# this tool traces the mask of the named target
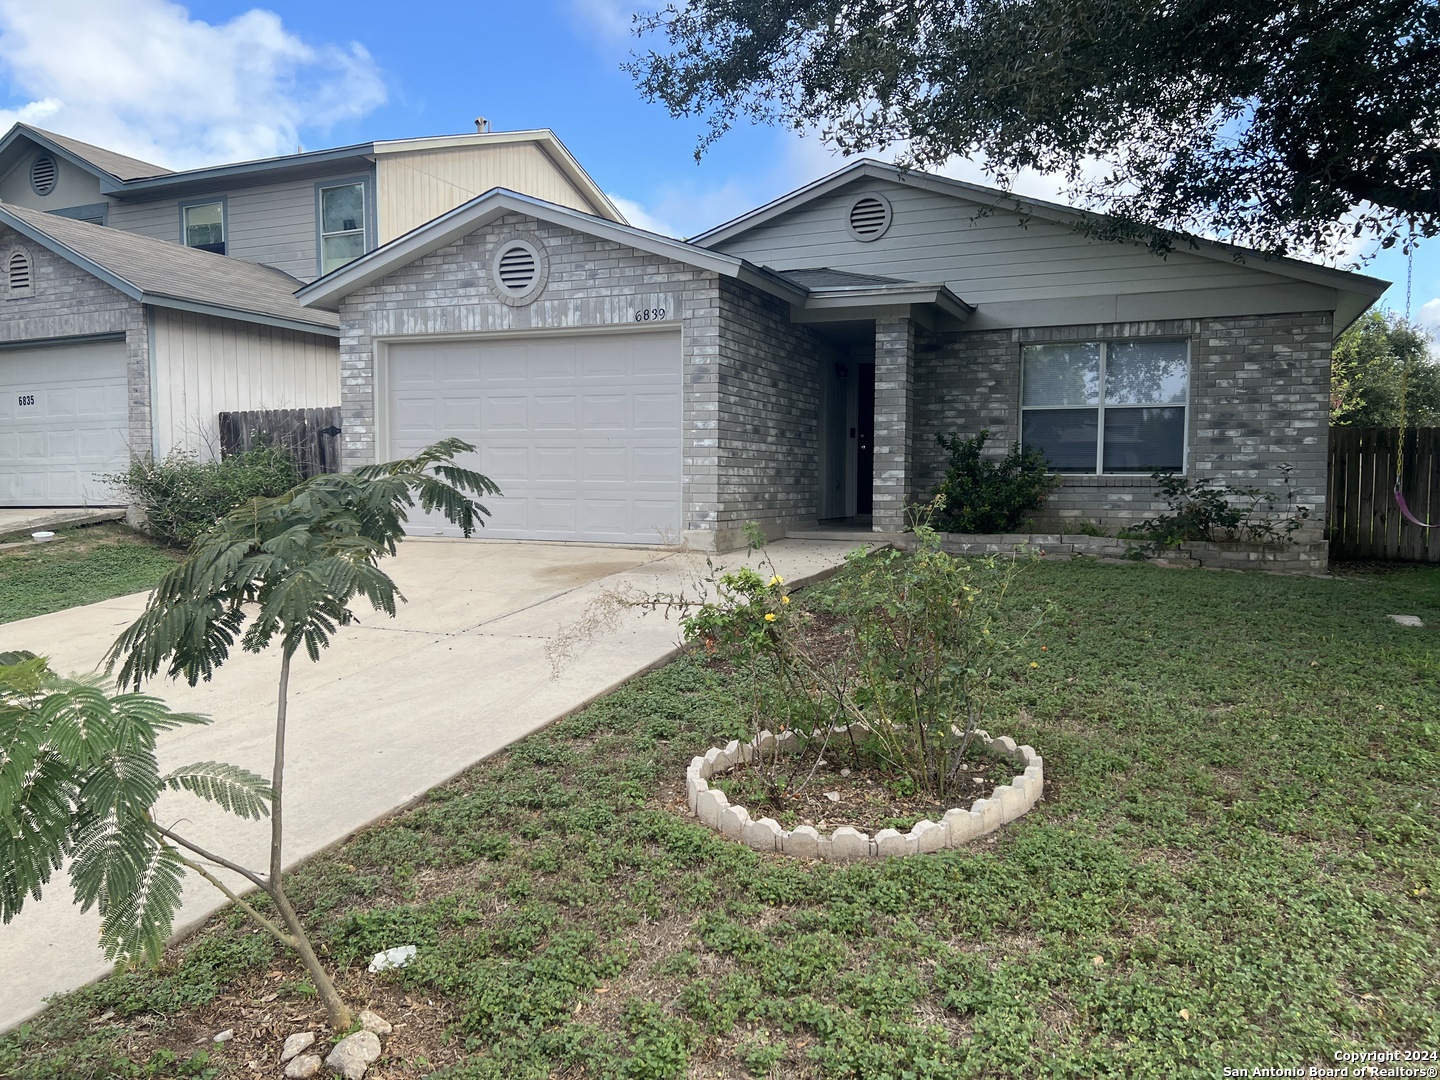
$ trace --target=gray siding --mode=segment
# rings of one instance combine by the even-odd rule
[[[1191,349],[1187,476],[1242,486],[1284,490],[1279,464],[1294,465],[1291,480],[1298,502],[1312,509],[1302,540],[1322,539],[1327,471],[1331,313],[1313,312],[1257,317],[1228,317],[1146,323],[1059,326],[1010,331],[983,331],[922,338],[916,356],[916,426],[912,451],[915,468],[912,495],[923,498],[943,476],[945,465],[936,434],[991,432],[988,448],[999,456],[1019,437],[1020,349],[1024,343],[1154,337],[1189,338]],[[1153,495],[1155,481],[1146,476],[1071,476],[1049,500],[1035,523],[1041,530],[1072,531],[1087,520],[1111,529],[1129,526],[1166,509]]]
[[[306,282],[317,278],[316,182],[327,178],[309,178],[261,186],[230,189],[213,193],[227,198],[228,256],[272,266]],[[180,242],[180,204],[205,198],[194,194],[147,201],[128,201],[112,203],[108,225],[171,242]],[[335,180],[360,174],[353,162],[333,175]],[[373,201],[373,175],[371,171],[371,197]],[[372,225],[371,246],[376,245]]]
[[[58,209],[101,203],[106,200],[100,193],[99,180],[93,175],[67,161],[59,155],[50,155],[55,159],[57,170],[55,188],[46,196],[37,196],[30,185],[30,173],[33,161],[42,151],[37,147],[30,152],[22,153],[12,167],[0,177],[0,201],[49,212]]]
[[[7,227],[0,225],[0,251],[7,254],[20,247],[30,255],[34,287],[29,295],[11,297],[0,288],[0,342],[42,341],[108,334],[125,335],[129,410],[129,444],[134,453],[149,454],[153,445],[151,411],[149,334],[143,306]]]
[[[1335,290],[1303,284],[1256,266],[1226,263],[1179,250],[1162,259],[1135,245],[1091,241],[1066,226],[985,208],[959,198],[889,181],[860,178],[771,222],[716,245],[716,249],[777,269],[827,267],[921,281],[942,281],[977,310],[970,324],[974,329],[1091,321],[1125,321],[1334,309]],[[865,190],[882,193],[893,206],[892,224],[881,238],[867,243],[852,238],[846,227],[849,206]]]

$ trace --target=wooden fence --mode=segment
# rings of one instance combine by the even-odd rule
[[[1440,563],[1440,528],[1425,529],[1404,520],[1393,496],[1400,431],[1396,428],[1367,428],[1335,427],[1330,429],[1329,472],[1327,507],[1331,558],[1384,560]],[[1440,428],[1409,428],[1405,436],[1402,492],[1413,515],[1426,523],[1440,523]]]
[[[228,412],[218,413],[218,421],[222,458],[251,449],[256,445],[269,443],[287,448],[305,479],[320,473],[339,472],[340,406],[324,408]]]

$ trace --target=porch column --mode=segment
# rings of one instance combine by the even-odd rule
[[[879,532],[899,532],[905,527],[905,508],[910,486],[913,425],[913,368],[915,335],[913,323],[908,317],[878,317],[875,324],[875,384],[873,438],[873,530]]]

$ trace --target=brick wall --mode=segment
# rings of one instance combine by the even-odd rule
[[[728,278],[720,282],[718,433],[719,437],[719,513],[717,541],[722,550],[744,544],[743,525],[750,520],[760,524],[770,537],[782,536],[787,523],[813,525],[818,515],[818,459],[819,365],[816,336],[807,328],[790,324],[788,303]]]
[[[521,215],[510,214],[348,296],[342,305],[340,354],[343,427],[342,463],[346,469],[376,461],[374,339],[394,336],[471,333],[529,329],[631,325],[635,309],[663,307],[682,324],[685,447],[684,452],[684,530],[714,533],[717,518],[718,472],[716,441],[719,304],[717,275]],[[521,307],[504,304],[490,291],[488,261],[495,244],[517,234],[529,235],[543,246],[549,264],[547,284],[536,302]]]
[[[124,334],[126,345],[129,410],[128,442],[133,454],[150,455],[153,445],[148,331],[143,306],[66,260],[54,254],[6,226],[0,225],[0,265],[7,265],[12,252],[21,248],[31,260],[33,286],[27,295],[8,296],[8,280],[0,282],[0,342],[43,341],[108,334]]]
[[[935,441],[936,433],[991,431],[990,450],[1002,456],[1019,434],[1020,351],[1022,344],[1152,337],[1189,338],[1191,347],[1187,475],[1283,492],[1279,463],[1294,465],[1291,481],[1298,502],[1311,508],[1309,523],[1297,540],[1319,540],[1323,532],[1327,460],[1331,313],[1322,312],[1133,323],[1067,326],[922,337],[917,346],[914,456],[917,494],[924,496],[943,475],[945,461]],[[1125,527],[1166,509],[1154,496],[1150,476],[1071,476],[1034,522],[1038,529],[1059,530],[1089,521],[1108,528]]]

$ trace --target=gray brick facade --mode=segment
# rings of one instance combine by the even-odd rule
[[[875,337],[875,381],[873,443],[873,523],[876,531],[897,531],[905,527],[905,509],[916,493],[914,483],[915,407],[923,392],[917,392],[915,355],[916,329],[912,319],[890,317],[876,320]]]
[[[108,335],[124,335],[126,350],[129,414],[128,444],[133,455],[150,456],[153,446],[150,374],[150,344],[144,307],[87,272],[5,226],[0,226],[0,257],[6,265],[13,251],[21,248],[31,259],[33,288],[13,298],[0,286],[0,342],[58,343],[63,340]]]
[[[1020,350],[1024,343],[1108,340],[1149,337],[1187,338],[1191,346],[1190,394],[1187,409],[1188,475],[1238,485],[1284,490],[1279,464],[1289,462],[1296,501],[1312,510],[1302,540],[1318,540],[1323,530],[1327,464],[1331,316],[1330,312],[1054,327],[955,334],[923,338],[916,348],[916,427],[913,444],[917,495],[924,496],[943,475],[945,460],[934,438],[938,433],[991,431],[989,449],[999,456],[1020,436]],[[1149,476],[1071,476],[1047,503],[1034,525],[1045,531],[1072,531],[1085,521],[1108,528],[1125,527],[1165,509]]]
[[[341,311],[341,397],[344,416],[343,463],[348,469],[374,461],[384,449],[377,444],[375,354],[378,340],[428,335],[462,335],[569,328],[632,326],[636,308],[662,308],[680,324],[682,342],[684,531],[696,546],[729,548],[743,543],[742,525],[752,519],[777,536],[792,522],[813,523],[816,513],[815,427],[819,393],[814,338],[809,330],[790,326],[786,306],[768,295],[717,274],[519,214],[509,214],[345,297]],[[535,302],[521,307],[501,302],[488,285],[489,259],[496,244],[519,233],[534,238],[544,247],[549,279]]]

